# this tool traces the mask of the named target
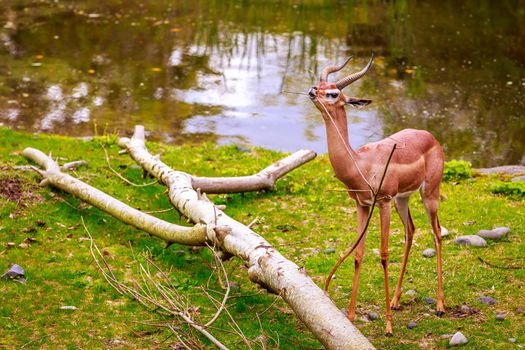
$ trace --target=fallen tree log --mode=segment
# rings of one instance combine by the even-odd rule
[[[177,243],[189,245],[204,245],[206,238],[206,226],[201,224],[196,225],[192,227],[187,227],[173,224],[137,210],[89,185],[67,174],[63,173],[57,163],[40,151],[32,148],[26,148],[21,154],[39,165],[45,170],[34,168],[43,178],[41,185],[51,185],[71,194],[92,205],[108,213],[123,222],[164,240],[168,243]]]
[[[191,176],[183,172],[175,171],[148,152],[145,146],[144,127],[136,126],[133,138],[120,138],[119,143],[141,167],[168,187],[168,196],[173,205],[184,215],[194,222],[206,224],[208,228],[207,235],[209,240],[221,247],[223,251],[234,255],[244,260],[248,266],[249,278],[269,291],[279,295],[289,305],[299,318],[323,344],[328,349],[374,349],[371,344],[312,280],[307,276],[306,271],[285,258],[263,238],[244,225],[231,218],[194,190]]]
[[[173,170],[148,152],[145,146],[144,131],[143,127],[137,125],[133,138],[120,138],[119,143],[141,167],[167,186],[169,199],[180,212],[196,224],[193,228],[174,225],[155,218],[136,210],[92,187],[60,171],[58,165],[40,151],[28,148],[22,154],[40,164],[45,170],[37,170],[44,178],[42,184],[49,184],[70,193],[116,217],[120,220],[165,240],[169,243],[175,242],[183,244],[201,244],[207,241],[221,248],[223,252],[238,256],[247,264],[249,279],[281,297],[327,349],[375,349],[370,343],[345,316],[322,290],[307,276],[306,271],[285,258],[263,238],[244,225],[229,217],[196,189],[206,190],[213,193],[224,193],[229,191],[221,190],[220,183],[225,184],[223,188],[235,192],[274,187],[275,179],[294,168],[313,158],[310,151],[304,151],[286,158],[251,177],[240,177],[247,179],[242,186],[237,185],[237,191],[233,187],[233,178],[206,178],[194,177],[186,173]],[[163,229],[173,225],[169,235]],[[156,230],[140,222],[149,222]],[[135,214],[140,219],[135,221]]]

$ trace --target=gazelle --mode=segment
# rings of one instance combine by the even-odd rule
[[[419,190],[431,224],[437,253],[437,273],[438,277],[437,314],[441,316],[444,312],[444,296],[442,285],[441,229],[438,218],[438,203],[444,163],[444,154],[441,146],[431,133],[422,130],[406,129],[377,142],[367,144],[355,150],[351,147],[348,137],[348,129],[345,105],[359,108],[370,104],[371,100],[344,96],[342,89],[364,76],[370,68],[373,61],[373,56],[364,69],[349,75],[334,83],[327,83],[328,75],[342,69],[350,59],[339,66],[328,66],[322,71],[319,83],[311,88],[308,93],[310,98],[322,114],[326,127],[329,158],[337,178],[347,187],[350,196],[357,204],[358,234],[364,230],[373,200],[392,149],[396,145],[379,193],[377,202],[380,212],[381,234],[381,261],[384,272],[384,281],[386,304],[386,335],[392,335],[392,319],[391,308],[398,309],[403,277],[412,244],[415,229],[408,205],[410,195]],[[391,210],[392,199],[405,228],[405,249],[399,278],[391,303],[388,282],[388,244]],[[364,236],[357,246],[355,258],[355,270],[350,305],[348,311],[348,319],[354,320],[360,269],[364,253]]]

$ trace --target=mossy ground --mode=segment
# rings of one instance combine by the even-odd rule
[[[113,166],[134,182],[142,182],[141,172],[127,155],[117,156],[116,136],[107,136],[88,141],[52,136],[22,134],[0,128],[0,182],[10,183],[11,195],[0,195],[0,272],[7,270],[9,263],[17,263],[25,269],[27,280],[25,285],[5,280],[0,281],[0,348],[173,348],[177,341],[165,330],[147,325],[162,317],[114,291],[102,277],[91,259],[86,233],[80,224],[80,216],[84,218],[98,246],[108,252],[109,262],[121,277],[130,273],[134,252],[149,249],[157,263],[170,272],[178,288],[201,306],[201,318],[215,311],[202,295],[200,287],[207,286],[214,260],[208,250],[175,245],[164,250],[164,243],[130,227],[60,191],[38,185],[37,173],[11,169],[28,162],[17,153],[29,146],[52,152],[62,162],[85,158],[90,165],[73,172],[78,178],[142,210],[158,210],[170,207],[162,186],[156,185],[138,188],[125,184],[108,169],[101,144],[106,145]],[[394,312],[394,337],[384,337],[384,305],[383,274],[379,259],[371,250],[379,247],[378,219],[374,216],[367,239],[367,250],[361,276],[358,305],[359,316],[374,309],[382,318],[373,322],[356,321],[357,325],[378,349],[439,349],[448,347],[448,340],[441,335],[460,331],[470,339],[465,349],[511,349],[525,343],[525,269],[500,269],[481,264],[478,258],[503,266],[524,266],[525,202],[492,194],[489,189],[494,178],[480,177],[458,183],[444,183],[441,190],[445,198],[440,207],[440,222],[452,232],[444,241],[444,284],[447,312],[443,317],[435,316],[432,307],[422,300],[426,297],[436,297],[436,279],[435,258],[422,258],[421,251],[433,245],[430,227],[419,198],[414,195],[411,201],[412,214],[417,229],[403,289],[414,289],[418,295],[412,300],[403,295],[402,310]],[[334,177],[327,156],[321,156],[278,181],[276,191],[210,196],[216,204],[227,204],[226,213],[246,224],[259,217],[254,229],[279,249],[282,254],[306,269],[311,277],[320,285],[341,251],[354,241],[356,225],[355,210],[344,192],[338,192],[342,187]],[[255,341],[254,348],[260,348],[261,333],[268,338],[267,348],[296,349],[317,349],[322,347],[294,316],[286,304],[258,289],[247,278],[246,269],[238,258],[225,263],[231,282],[240,287],[235,289],[227,306],[247,337]],[[282,157],[280,153],[257,149],[249,153],[240,152],[235,146],[218,147],[210,144],[175,147],[152,143],[148,147],[173,168],[204,176],[251,174]],[[496,226],[507,226],[513,229],[508,237],[485,248],[470,248],[454,245],[453,237]],[[404,236],[398,216],[393,215],[390,242],[390,285],[394,286],[397,279],[404,247]],[[340,307],[347,307],[354,264],[349,260],[338,272],[330,293]],[[245,347],[231,332],[227,317],[221,316],[213,332],[232,349]],[[480,309],[470,316],[456,313],[464,304]],[[176,211],[155,214],[173,222],[181,222]],[[481,304],[475,300],[483,295],[496,298],[494,307]],[[17,246],[29,237],[37,239],[24,249]],[[507,313],[504,321],[495,321],[495,312]],[[208,288],[222,291],[213,277]],[[75,305],[76,311],[60,310],[62,305]],[[409,330],[406,326],[410,320],[417,320],[417,327]],[[324,248],[334,247],[337,254],[324,254]],[[7,242],[16,242],[15,248],[7,248]],[[507,338],[517,338],[517,343],[511,344]]]

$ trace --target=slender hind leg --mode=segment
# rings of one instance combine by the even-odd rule
[[[395,206],[398,213],[403,223],[405,230],[405,249],[403,257],[401,270],[394,294],[391,304],[391,309],[399,309],[399,300],[401,295],[402,285],[404,275],[406,268],[407,263],[413,240],[414,231],[415,229],[410,213],[408,205],[409,197],[395,197]]]
[[[441,228],[439,223],[438,214],[439,192],[439,184],[431,189],[426,183],[421,192],[422,197],[433,232],[437,255],[437,268],[438,282],[437,305],[436,312],[439,316],[443,315],[445,311],[444,304],[444,295],[442,283],[442,245]]]
[[[350,321],[355,320],[355,312],[357,297],[359,278],[360,269],[362,261],[364,254],[364,249],[366,234],[356,248],[356,252],[354,264],[355,264],[355,269],[352,290],[351,298],[347,316]],[[369,213],[369,207],[362,206],[358,205],[357,208],[358,224],[358,228],[357,232],[358,236],[361,234],[365,226]]]
[[[391,206],[389,201],[380,203],[380,211],[381,233],[381,263],[383,267],[384,273],[385,301],[386,299],[386,324],[385,331],[386,335],[392,335],[392,324],[391,326],[392,316],[390,304],[390,298],[388,280],[388,243],[390,222]]]

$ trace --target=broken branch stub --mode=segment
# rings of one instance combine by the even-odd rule
[[[371,344],[312,280],[307,275],[304,270],[285,258],[263,238],[244,225],[236,221],[214,206],[210,201],[202,199],[194,189],[192,176],[180,171],[175,171],[149,153],[145,146],[144,130],[143,126],[136,126],[133,138],[120,138],[119,143],[140,166],[168,187],[168,195],[171,202],[180,212],[194,222],[206,224],[208,228],[207,233],[208,240],[218,245],[226,252],[237,256],[244,260],[249,267],[249,276],[251,280],[282,297],[300,319],[305,324],[327,349],[375,349]]]
[[[32,160],[45,170],[38,170],[39,174],[43,177],[43,184],[48,184],[67,192],[96,207],[108,213],[123,222],[164,240],[169,243],[177,243],[189,245],[204,245],[206,238],[206,226],[201,224],[196,225],[192,227],[186,227],[170,223],[135,209],[97,189],[67,174],[63,173],[57,163],[40,151],[32,148],[26,148],[21,155]]]

